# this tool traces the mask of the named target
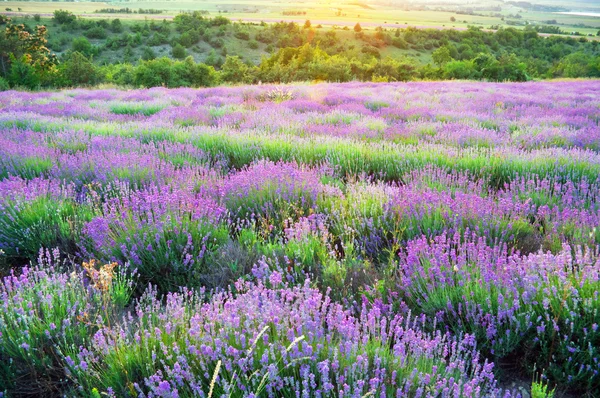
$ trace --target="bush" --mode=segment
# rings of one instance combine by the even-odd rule
[[[406,254],[402,254],[398,269],[401,276],[399,284],[412,311],[434,316],[453,332],[471,334],[476,338],[482,351],[498,358],[506,358],[518,353],[530,368],[536,365],[549,380],[571,386],[582,391],[597,391],[600,386],[597,360],[600,350],[597,343],[600,338],[600,314],[597,310],[600,300],[597,292],[600,286],[597,274],[597,260],[588,258],[580,252],[574,254],[566,244],[560,254],[532,254],[528,256],[511,255],[501,246],[492,247],[487,245],[483,238],[469,238],[463,243],[458,233],[452,237],[440,236],[432,240],[420,238],[408,243]]]
[[[77,357],[77,347],[88,341],[95,328],[85,321],[90,314],[102,316],[98,309],[102,302],[89,293],[81,277],[61,272],[62,265],[57,259],[59,253],[54,253],[41,260],[42,265],[35,268],[24,268],[20,277],[14,276],[6,278],[0,285],[0,293],[6,306],[0,314],[0,386],[16,396],[24,395],[39,396],[57,396],[66,387],[68,378],[66,356]]]
[[[121,33],[123,30],[123,26],[120,20],[121,19],[113,19],[110,24],[110,28],[113,33]]]
[[[131,64],[126,63],[124,64],[108,65],[100,67],[99,70],[100,75],[103,76],[106,82],[111,83],[122,86],[128,86],[134,84],[134,77],[135,67]]]
[[[53,16],[54,14],[54,20],[59,24],[68,24],[72,22],[76,21],[76,16],[72,13],[68,11],[64,10],[55,10]]]
[[[181,286],[197,286],[206,266],[212,250],[228,241],[228,230],[218,224],[224,212],[215,202],[182,191],[162,192],[154,187],[145,192],[137,192],[128,197],[112,201],[104,207],[102,216],[95,218],[85,226],[84,231],[89,242],[83,250],[91,256],[108,261],[114,260],[123,265],[127,264],[137,269],[142,286],[146,286],[149,282],[158,287],[161,292],[176,291]]]
[[[105,39],[107,36],[106,30],[103,27],[99,26],[95,26],[85,31],[84,34],[87,37],[93,39]]]
[[[443,69],[443,74],[445,79],[460,79],[464,80],[469,79],[474,79],[478,78],[478,76],[473,61],[452,61],[447,63],[446,63]]]
[[[297,218],[304,215],[309,215],[321,190],[321,186],[319,178],[314,170],[308,170],[291,163],[275,163],[268,161],[260,161],[231,176],[225,184],[225,203],[228,209],[234,217],[254,219],[261,225],[267,225],[275,228],[281,228],[284,220]]]
[[[71,47],[73,51],[78,52],[88,57],[94,54],[94,49],[90,42],[84,37],[78,37],[74,39],[73,39]]]
[[[4,91],[9,90],[10,87],[9,84],[4,78],[0,77],[0,91]]]
[[[224,63],[221,68],[221,74],[223,81],[235,83],[247,83],[251,82],[252,78],[249,72],[249,67],[237,56],[230,56],[228,55]]]
[[[244,31],[239,31],[235,32],[234,36],[239,39],[242,40],[246,41],[250,39],[250,36],[248,32]]]
[[[205,87],[215,85],[218,81],[218,75],[213,67],[200,63],[195,63],[190,56],[183,61],[174,61],[166,57],[162,57],[153,60],[143,61],[134,69],[134,84],[138,86],[149,87],[165,86],[168,87],[179,87],[183,86],[192,87]]]
[[[86,56],[79,52],[76,51],[70,55],[67,61],[60,66],[60,70],[64,80],[64,84],[68,86],[86,86],[95,84],[100,81],[100,77],[96,67]]]
[[[177,43],[172,49],[172,56],[176,59],[182,59],[186,57],[186,51],[184,47],[181,44]]]
[[[78,205],[72,200],[52,198],[48,196],[41,196],[33,200],[24,202],[6,201],[1,205],[2,211],[0,218],[0,246],[7,256],[17,260],[16,262],[35,260],[41,248],[52,248],[59,247],[70,253],[74,251],[75,245],[78,240],[80,229],[83,223],[91,219],[91,213],[87,207]]]
[[[35,67],[27,62],[27,59],[24,55],[23,58],[17,60],[13,57],[10,70],[8,77],[8,81],[11,87],[22,87],[30,89],[35,89],[39,88],[41,80],[38,72]]]
[[[152,48],[148,47],[143,47],[142,50],[142,60],[148,61],[156,58],[156,55]]]

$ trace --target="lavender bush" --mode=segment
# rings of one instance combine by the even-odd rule
[[[537,394],[569,392],[594,396],[600,388],[600,299],[600,116],[599,81],[514,84],[436,83],[379,84],[363,83],[240,87],[203,89],[85,90],[34,93],[9,91],[0,94],[0,294],[0,396],[293,397],[473,397],[518,396],[518,391],[507,390],[506,368],[516,370]]]

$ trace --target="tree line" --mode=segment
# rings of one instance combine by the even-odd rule
[[[80,22],[72,13],[58,10],[54,15],[54,22],[62,26],[83,25],[87,27],[87,37],[77,37],[59,58],[48,47],[48,29],[42,24],[33,29],[23,24],[15,24],[7,17],[1,17],[0,21],[5,27],[0,34],[0,88],[21,87],[32,89],[36,88],[86,86],[102,83],[140,87],[164,86],[169,87],[187,86],[192,87],[211,86],[223,83],[289,82],[314,80],[340,82],[356,80],[365,81],[390,81],[464,79],[496,81],[517,81],[561,77],[600,77],[600,50],[598,41],[560,36],[542,37],[535,28],[520,30],[510,28],[489,32],[474,27],[464,31],[406,28],[365,30],[358,24],[344,36],[339,31],[315,29],[308,20],[303,26],[290,21],[255,27],[247,24],[233,23],[225,17],[207,18],[201,13],[183,13],[175,17],[172,23],[144,22],[129,28],[135,34],[127,34],[119,19]],[[228,34],[234,40],[261,43],[268,51],[257,64],[244,59],[244,54],[228,54],[223,40]],[[140,59],[124,62],[99,64],[93,60],[98,53],[112,47],[119,47],[142,46]],[[188,53],[190,47],[203,40],[222,47],[220,61],[196,62]],[[410,51],[419,51],[430,55],[431,61],[425,64],[409,56],[384,56],[388,48]],[[170,55],[157,57],[151,45],[157,36],[164,37],[156,45],[171,45]],[[89,40],[91,30],[94,41],[105,39],[103,46],[92,45]]]

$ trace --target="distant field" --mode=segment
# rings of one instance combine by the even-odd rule
[[[359,2],[275,2],[242,0],[230,1],[213,1],[196,2],[187,1],[181,2],[146,1],[134,2],[34,2],[12,1],[4,2],[4,9],[8,8],[15,12],[48,14],[57,9],[65,9],[81,15],[92,16],[96,10],[104,8],[119,8],[128,7],[133,9],[148,8],[164,10],[164,14],[155,15],[125,14],[119,17],[137,19],[161,19],[171,17],[180,11],[204,10],[213,15],[223,14],[234,20],[259,21],[263,20],[269,22],[282,20],[299,21],[309,20],[325,25],[352,26],[358,21],[367,28],[384,24],[390,26],[410,26],[452,28],[465,28],[470,25],[489,27],[493,25],[523,27],[525,23],[544,24],[553,21],[564,30],[570,32],[577,31],[583,34],[596,34],[600,28],[599,10],[592,3],[573,6],[573,2],[551,2],[557,7],[572,11],[572,13],[561,13],[550,11],[525,10],[496,1],[486,1],[478,4],[470,9],[475,15],[465,15],[469,8],[462,9],[429,5],[424,9],[408,9],[403,6],[391,6],[372,3],[366,4]]]

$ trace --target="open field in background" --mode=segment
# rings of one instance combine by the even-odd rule
[[[498,1],[488,1],[464,6],[448,5],[441,3],[424,3],[428,10],[420,10],[414,5],[387,5],[376,2],[282,2],[238,0],[240,1],[200,1],[166,2],[158,1],[122,2],[19,2],[9,1],[0,3],[3,8],[9,7],[15,12],[20,8],[27,13],[51,13],[56,9],[65,9],[75,13],[92,17],[95,11],[102,8],[120,8],[124,7],[165,10],[164,14],[156,15],[127,14],[121,17],[138,19],[143,18],[159,19],[171,16],[180,11],[203,10],[210,12],[212,16],[222,13],[233,20],[239,19],[256,22],[285,20],[303,22],[306,18],[326,25],[352,26],[359,21],[367,27],[374,27],[386,24],[390,26],[402,26],[407,25],[428,27],[465,28],[469,25],[481,26],[487,28],[493,25],[508,26],[508,21],[522,24],[526,21],[536,24],[543,24],[552,19],[565,31],[578,31],[583,34],[596,34],[600,28],[600,17],[567,15],[552,11],[527,10]],[[600,12],[597,4],[581,2],[566,2],[556,2],[555,6],[569,10],[587,12]],[[283,15],[289,11],[306,12],[306,15]],[[478,15],[467,15],[462,12],[470,10]],[[500,7],[499,11],[492,7]],[[457,19],[453,23],[451,17]],[[512,17],[519,14],[519,18]]]
[[[536,397],[595,397],[600,389],[600,86],[598,79],[504,84],[473,82],[369,83],[238,86],[203,89],[85,90],[0,93],[0,360],[0,393],[12,396],[77,397],[273,397],[519,397],[537,391]]]

